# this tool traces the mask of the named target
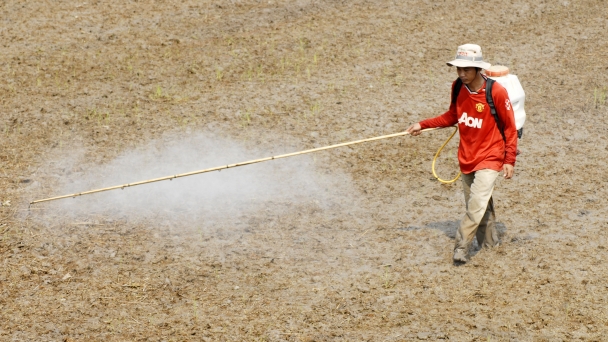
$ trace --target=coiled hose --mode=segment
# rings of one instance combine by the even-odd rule
[[[435,155],[432,162],[432,172],[435,178],[440,182],[446,184],[450,184],[454,182],[460,177],[461,173],[460,170],[458,174],[454,179],[450,180],[445,180],[440,178],[437,174],[435,168],[436,161],[438,157],[443,149],[454,136],[458,130],[458,127],[454,127],[454,131],[438,150]]]

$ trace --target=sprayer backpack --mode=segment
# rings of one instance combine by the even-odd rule
[[[492,96],[492,88],[495,81],[490,78],[486,78],[486,90],[485,88],[486,95],[486,101],[490,108],[491,113],[495,120],[498,128],[502,136],[504,141],[506,142],[506,138],[504,132],[504,125],[501,121],[497,114],[496,110]],[[461,79],[457,78],[455,82],[454,89],[452,93],[452,103],[455,104],[460,91],[463,84]],[[523,132],[523,127],[517,130],[518,139],[521,139]]]

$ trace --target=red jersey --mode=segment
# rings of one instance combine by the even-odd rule
[[[458,152],[458,157],[461,171],[466,174],[483,169],[502,170],[504,164],[515,165],[517,146],[517,134],[513,110],[506,89],[496,81],[492,86],[492,96],[497,114],[504,126],[504,132],[506,139],[505,143],[487,102],[485,93],[486,81],[478,92],[471,92],[468,87],[463,84],[455,104],[451,104],[448,111],[437,117],[425,120],[420,122],[422,129],[440,127],[448,127],[457,124],[460,135],[460,142]]]

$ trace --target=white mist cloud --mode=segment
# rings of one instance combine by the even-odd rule
[[[98,217],[125,220],[131,222],[152,222],[159,225],[194,224],[201,226],[209,226],[219,221],[228,222],[249,212],[263,210],[278,214],[288,210],[290,204],[313,203],[321,207],[331,204],[336,193],[343,194],[349,193],[349,178],[337,170],[331,174],[321,172],[315,167],[312,155],[302,155],[293,157],[164,181],[55,201],[48,204],[50,211],[82,220]],[[64,184],[59,194],[68,194],[178,174],[271,156],[271,152],[264,151],[210,134],[193,134],[154,142],[146,146],[125,153],[109,163],[102,165],[91,165],[78,172],[73,172],[61,180]],[[67,169],[72,167],[65,161]]]

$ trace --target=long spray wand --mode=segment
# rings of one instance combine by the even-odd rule
[[[295,152],[253,160],[232,164],[205,169],[179,174],[130,183],[76,193],[54,197],[37,200],[30,202],[30,205],[38,203],[72,197],[76,197],[96,193],[140,185],[190,176],[209,172],[216,171],[263,162],[321,151],[341,147],[367,142],[402,136],[409,135],[407,131],[348,142]],[[443,148],[456,132],[456,130],[443,145],[436,154],[432,166],[434,176],[443,183],[450,183],[455,181],[460,175],[450,181],[444,181],[437,176],[434,169],[436,159]],[[420,132],[435,130],[439,128],[427,128]]]

